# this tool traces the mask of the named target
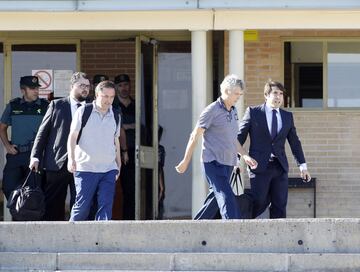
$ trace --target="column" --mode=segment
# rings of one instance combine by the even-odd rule
[[[202,111],[212,100],[212,49],[211,45],[212,43],[211,34],[204,30],[196,30],[191,32],[191,43],[192,65],[192,127],[194,128]],[[193,154],[192,161],[192,215],[193,217],[203,204],[208,191],[207,183],[203,174],[202,167],[200,163],[201,147],[201,139],[200,139]]]
[[[229,33],[229,73],[238,75],[243,81],[245,76],[244,63],[244,30],[230,30]],[[240,118],[242,118],[245,110],[244,101],[244,95],[239,100],[236,105],[238,112]]]

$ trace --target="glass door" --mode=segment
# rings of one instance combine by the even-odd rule
[[[135,174],[135,219],[139,220],[152,219],[156,219],[158,212],[158,119],[157,96],[157,43],[155,40],[142,36],[136,38],[136,132],[135,163],[136,167]]]

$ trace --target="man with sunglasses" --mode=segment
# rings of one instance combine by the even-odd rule
[[[75,72],[70,79],[70,92],[69,96],[64,98],[53,100],[50,104],[38,131],[34,143],[31,154],[31,158],[29,168],[38,172],[40,165],[46,172],[46,182],[44,188],[46,207],[45,220],[54,221],[60,221],[65,220],[65,202],[68,186],[70,186],[71,199],[70,203],[71,207],[75,198],[75,189],[73,175],[67,169],[67,143],[72,117],[79,106],[84,105],[89,94],[90,86],[90,82],[85,73],[79,72]]]

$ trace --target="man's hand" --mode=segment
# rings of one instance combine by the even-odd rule
[[[257,161],[248,155],[244,155],[242,156],[246,164],[252,169],[256,169],[258,165]]]
[[[126,150],[125,152],[121,152],[121,159],[123,164],[126,165],[129,160],[128,152]]]
[[[304,182],[310,182],[311,178],[310,173],[306,170],[302,170],[300,175]]]
[[[10,144],[5,146],[6,150],[7,153],[12,155],[16,155],[18,152],[16,148],[16,145],[12,145]]]
[[[31,158],[29,166],[30,170],[35,171],[33,172],[38,172],[39,161],[37,160],[33,160],[35,159]]]
[[[135,123],[131,123],[133,124],[123,124],[123,128],[126,130],[131,129],[135,129]]]
[[[176,171],[181,174],[185,172],[187,170],[188,166],[188,162],[187,162],[184,160],[183,160],[176,166],[175,167]]]
[[[69,158],[68,157],[68,162],[67,166],[68,170],[70,173],[74,173],[76,170],[76,164],[75,160],[73,160]]]

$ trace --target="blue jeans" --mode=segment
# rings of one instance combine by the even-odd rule
[[[112,216],[112,209],[114,197],[115,190],[116,174],[119,172],[116,170],[112,170],[104,173],[84,172],[76,171],[74,174],[74,178],[76,190],[76,196],[75,203],[71,211],[70,221],[74,221],[87,220],[93,200],[96,195],[97,199],[98,207],[95,217],[95,220],[111,220]]]
[[[229,182],[233,168],[233,166],[224,165],[217,162],[217,161],[213,161],[208,163],[204,163],[204,168],[206,177],[209,184],[209,193],[205,201],[203,206],[196,215],[194,219],[213,219],[219,208],[222,219],[236,219],[240,218],[240,212],[236,203],[236,199]]]

